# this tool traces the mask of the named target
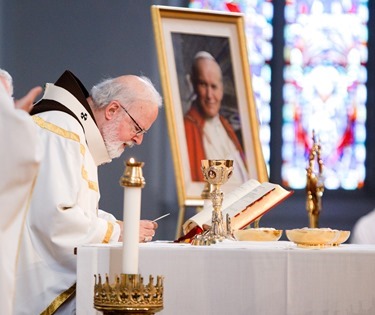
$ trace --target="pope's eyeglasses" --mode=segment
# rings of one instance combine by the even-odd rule
[[[142,128],[130,114],[123,106],[120,106],[127,114],[133,122],[136,127],[136,131],[135,135],[138,136],[145,134],[147,131],[146,129]]]

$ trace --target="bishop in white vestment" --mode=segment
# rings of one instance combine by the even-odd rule
[[[67,70],[55,84],[47,84],[43,98],[34,108],[32,116],[44,149],[44,154],[39,170],[30,204],[30,209],[26,218],[24,232],[21,239],[16,282],[15,314],[75,314],[76,257],[73,249],[81,244],[94,243],[106,243],[119,240],[120,228],[115,217],[98,209],[99,194],[97,166],[110,160],[101,135],[96,125],[93,114],[87,101],[88,93],[79,80]]]

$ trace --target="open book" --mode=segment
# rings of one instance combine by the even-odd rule
[[[231,226],[232,230],[237,230],[242,229],[250,224],[281,202],[291,195],[294,191],[288,191],[279,185],[267,182],[263,183],[258,182],[257,180],[251,179],[236,189],[224,195],[222,209],[223,219],[225,220],[227,213],[231,219]],[[183,226],[183,231],[186,236],[193,228],[199,227],[202,228],[204,224],[211,225],[211,221],[213,208],[211,201],[209,200],[205,204],[204,209],[185,222]]]

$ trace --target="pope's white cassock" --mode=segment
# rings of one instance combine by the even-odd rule
[[[35,105],[32,113],[44,151],[25,224],[21,240],[17,271],[14,313],[18,315],[25,314],[75,314],[76,257],[73,249],[81,244],[117,241],[120,234],[120,227],[113,216],[98,209],[99,194],[97,166],[110,160],[100,133],[96,125],[87,101],[88,93],[79,80],[67,70],[55,84],[47,84],[42,101]]]
[[[13,100],[5,90],[2,84],[0,84],[0,174],[1,178],[0,183],[0,314],[12,314],[12,306],[14,291],[15,271],[19,245],[20,237],[24,220],[29,206],[30,200],[38,170],[42,152],[38,138],[36,127],[29,114],[23,110],[15,109]]]

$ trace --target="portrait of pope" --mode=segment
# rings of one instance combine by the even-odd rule
[[[232,185],[240,185],[249,179],[242,140],[242,130],[234,79],[228,38],[211,36],[194,35],[173,33],[172,37],[181,102],[187,147],[190,166],[190,173],[192,181],[204,181],[200,165],[202,159],[234,159],[234,172],[230,180]]]

